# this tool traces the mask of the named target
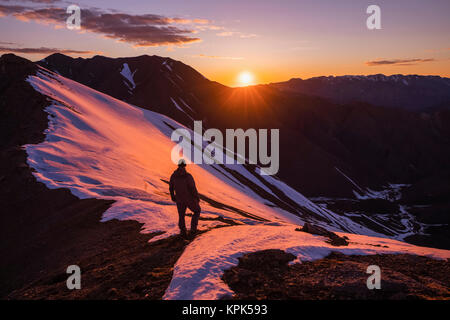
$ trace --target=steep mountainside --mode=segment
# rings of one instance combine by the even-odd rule
[[[38,62],[38,64],[46,68],[101,92],[108,94],[120,100],[157,112],[164,114],[182,123],[192,124],[192,119],[201,119],[197,113],[198,109],[196,106],[199,102],[193,94],[191,88],[206,85],[220,85],[212,83],[195,70],[181,62],[168,58],[147,55],[129,58],[119,58],[115,59],[101,56],[96,56],[89,59],[79,58],[75,59],[61,54],[54,54]]]

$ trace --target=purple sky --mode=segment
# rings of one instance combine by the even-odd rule
[[[230,85],[237,85],[237,76],[243,71],[249,71],[254,75],[256,84],[286,80],[292,77],[307,77],[323,75],[366,74],[382,73],[425,74],[450,76],[450,0],[432,0],[428,1],[410,0],[371,1],[359,0],[320,0],[274,1],[252,0],[248,1],[176,0],[139,1],[135,0],[119,1],[90,1],[66,2],[50,0],[16,1],[0,1],[0,45],[2,52],[14,51],[18,54],[33,60],[41,59],[57,48],[67,54],[86,57],[99,53],[112,57],[141,55],[145,54],[167,56],[180,60],[192,66],[209,78]],[[82,8],[82,32],[65,28],[65,9],[74,2]],[[381,30],[368,30],[366,26],[366,9],[371,3],[381,7]]]

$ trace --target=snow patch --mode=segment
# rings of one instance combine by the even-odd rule
[[[360,200],[375,199],[382,199],[387,200],[393,202],[401,199],[401,191],[404,187],[408,187],[410,184],[390,184],[384,189],[379,191],[375,191],[368,188],[363,192],[357,193],[359,192],[353,191],[356,198]]]
[[[385,254],[405,253],[421,255],[439,259],[446,259],[450,257],[450,251],[444,250],[419,247],[394,240],[350,234],[338,233],[348,237],[350,244],[346,247],[335,247],[325,242],[324,237],[296,231],[294,225],[274,226],[238,226],[216,229],[200,236],[186,248],[174,267],[174,272],[172,280],[164,295],[164,299],[175,300],[204,299],[210,300],[233,294],[232,290],[220,279],[224,271],[238,264],[238,258],[248,253],[269,249],[280,249],[293,254],[298,258],[294,262],[310,261],[323,258],[333,251],[337,251],[350,255]]]
[[[184,109],[183,111],[183,107],[182,109],[175,100],[171,97],[170,98],[175,107],[184,113],[186,113]]]
[[[120,72],[120,73],[126,80],[124,82],[130,90],[131,90],[135,89],[136,85],[134,81],[134,74],[136,73],[137,69],[133,72],[131,72],[131,71],[128,64],[126,63],[124,63]]]
[[[161,64],[163,65],[170,71],[172,72],[173,71],[171,65],[170,67],[170,63],[166,60]]]

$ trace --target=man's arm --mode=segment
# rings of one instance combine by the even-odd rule
[[[174,181],[173,174],[170,178],[169,187],[169,189],[172,201],[176,202],[175,192],[174,191],[174,183],[173,179]]]
[[[195,183],[194,179],[193,179],[192,175],[189,175],[189,188],[193,197],[198,201],[200,201],[197,189]]]

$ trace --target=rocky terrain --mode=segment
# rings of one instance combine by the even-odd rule
[[[450,299],[450,280],[447,275],[450,270],[450,261],[439,261],[423,257],[408,255],[389,255],[349,256],[333,252],[324,259],[287,265],[296,257],[279,250],[266,250],[245,255],[239,259],[239,265],[224,272],[223,279],[235,293],[233,299],[260,300],[271,299],[290,300],[345,300],[354,299],[363,300],[367,299],[372,300],[388,299],[392,300],[415,299]],[[366,270],[369,265],[378,265],[381,270],[381,289],[368,290],[366,283],[368,276]]]

